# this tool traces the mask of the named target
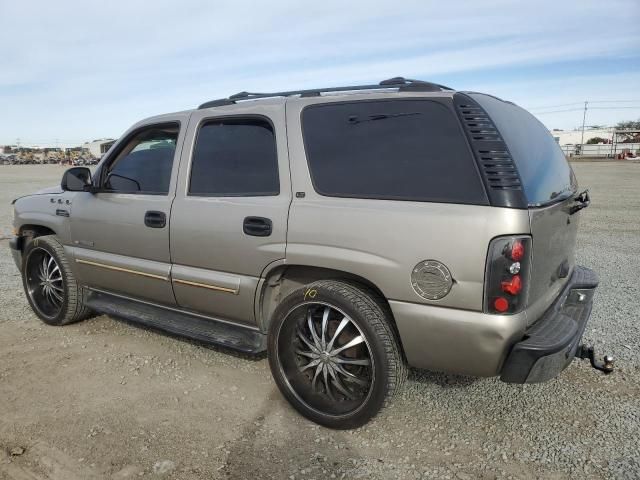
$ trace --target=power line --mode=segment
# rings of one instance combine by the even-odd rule
[[[545,110],[550,108],[554,108],[570,106],[579,105],[583,105],[583,102],[574,102],[572,103],[560,104],[544,106],[532,107],[528,110]],[[629,99],[631,100],[601,100],[589,101],[589,103],[629,103],[640,102],[640,100],[636,99],[635,100]],[[580,107],[579,110],[583,110]]]
[[[638,106],[629,106],[611,107],[591,107],[591,109],[640,109],[640,105]]]
[[[535,115],[541,115],[555,113],[568,112],[577,111],[581,111],[584,109],[582,108],[572,108],[574,109],[557,110],[553,111],[539,112],[531,112]]]
[[[534,110],[552,108],[562,107],[569,106],[578,105],[582,105],[583,102],[572,102],[574,103],[560,104],[545,106],[535,107],[531,107],[530,110]]]
[[[557,110],[552,111],[538,112],[531,112],[535,115],[542,115],[546,114],[557,113],[577,111],[583,111],[585,108],[575,108],[571,109]],[[621,107],[589,107],[589,110],[597,109],[600,110],[631,109],[636,109],[640,110],[640,106],[623,106]]]
[[[595,101],[590,101],[590,103],[625,103],[640,102],[640,100],[599,100]]]

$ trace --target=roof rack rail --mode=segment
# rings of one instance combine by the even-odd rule
[[[419,91],[424,92],[435,91],[454,90],[449,87],[421,80],[407,79],[403,77],[395,77],[381,81],[377,84],[323,88],[266,93],[260,93],[243,91],[232,95],[227,98],[219,99],[206,102],[200,105],[197,109],[203,109],[234,104],[238,101],[251,100],[276,97],[287,97],[295,95],[299,95],[302,97],[308,97],[319,96],[323,93],[327,93],[347,91],[374,90],[397,88],[399,92],[408,91]]]

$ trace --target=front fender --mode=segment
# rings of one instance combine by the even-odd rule
[[[20,232],[31,227],[43,227],[50,230],[55,233],[61,243],[67,246],[70,242],[70,230],[69,217],[74,196],[73,192],[65,192],[63,193],[40,194],[22,197],[16,200],[14,204],[14,225],[16,232]]]

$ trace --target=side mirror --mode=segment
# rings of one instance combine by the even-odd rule
[[[90,169],[85,167],[74,167],[65,171],[61,183],[61,188],[65,191],[88,191],[92,184],[92,177]]]

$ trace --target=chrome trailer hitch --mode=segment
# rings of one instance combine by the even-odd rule
[[[614,370],[614,360],[613,356],[607,355],[604,356],[602,361],[595,359],[595,351],[593,346],[580,345],[577,350],[575,356],[581,359],[589,359],[592,367],[605,373],[606,374],[611,374]]]

